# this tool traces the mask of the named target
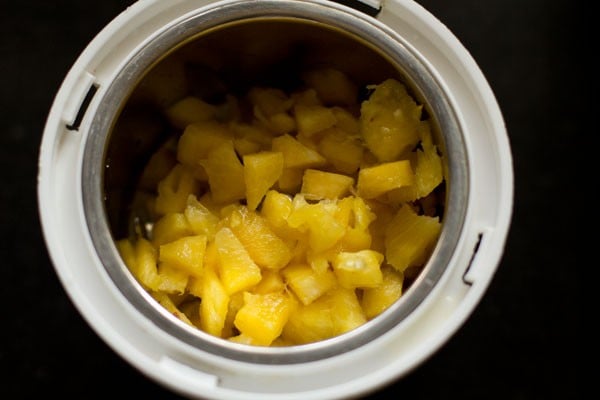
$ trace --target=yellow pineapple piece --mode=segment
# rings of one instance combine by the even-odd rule
[[[326,165],[326,159],[317,152],[304,145],[288,134],[285,134],[272,139],[272,151],[281,152],[284,157],[284,168],[316,168]]]
[[[332,313],[332,307],[326,294],[307,305],[300,305],[294,308],[290,315],[288,320],[282,331],[282,338],[287,341],[298,345],[312,343],[327,339],[336,335],[336,327],[335,329]]]
[[[167,141],[155,152],[151,156],[145,166],[139,181],[139,187],[144,190],[151,191],[155,191],[159,182],[164,179],[176,164],[177,163],[176,154],[176,148],[177,144],[174,138]]]
[[[158,260],[156,250],[148,240],[143,238],[138,238],[134,245],[130,249],[124,242],[120,242],[119,249],[124,256],[124,260],[132,274],[145,289],[149,289],[156,290],[158,283],[158,271],[157,266]]]
[[[312,169],[305,169],[303,177],[301,191],[305,198],[310,200],[333,199],[341,198],[349,193],[354,184],[354,178],[345,175],[328,172]]]
[[[368,319],[372,319],[387,309],[401,297],[403,289],[403,283],[404,279],[403,274],[388,266],[383,266],[381,269],[383,277],[381,285],[363,290],[363,294],[361,300],[361,305],[365,314]]]
[[[165,215],[155,222],[152,229],[152,244],[156,247],[161,245],[192,234],[193,232],[189,224],[187,219],[183,213],[176,212],[174,213],[170,213]]]
[[[284,278],[288,285],[303,304],[307,305],[311,303],[336,285],[336,278],[332,271],[328,269],[321,272],[314,271],[309,264],[294,264],[286,267],[282,272]]]
[[[285,193],[295,193],[301,188],[302,180],[304,172],[304,168],[284,168],[280,177],[277,183],[277,188],[281,191]]]
[[[200,305],[200,328],[211,335],[221,337],[228,311],[230,298],[227,292],[213,268],[206,268],[202,281],[203,285],[202,291],[203,295]]]
[[[380,162],[389,162],[398,160],[403,153],[414,148],[419,141],[419,130],[422,106],[417,104],[407,91],[405,85],[395,79],[389,79],[374,87],[374,90],[369,99],[362,103],[360,118],[361,133],[369,150],[375,155]]]
[[[394,162],[384,163],[371,167],[361,169],[358,176],[357,189],[359,196],[368,199],[372,199],[390,191],[405,186],[411,186],[415,181],[415,177],[410,164],[409,160],[403,160]]]
[[[186,288],[186,292],[196,297],[201,298],[202,298],[203,292],[203,281],[202,277],[188,276],[188,280]],[[206,265],[205,268],[206,270]]]
[[[418,215],[407,205],[403,205],[388,225],[385,234],[386,261],[400,272],[404,272],[407,268],[424,264],[429,256],[439,236],[441,228],[441,224],[438,217],[431,217],[422,215]]]
[[[158,195],[155,202],[155,210],[157,214],[162,215],[172,213],[183,212],[187,203],[187,197],[191,194],[197,193],[199,185],[190,170],[181,164],[176,164],[165,178],[158,183]]]
[[[291,257],[290,249],[281,238],[278,237],[271,229],[265,218],[253,211],[248,210],[248,208],[241,206],[231,213],[229,217],[229,226],[231,230],[243,245],[249,255],[255,263],[261,267],[269,269],[281,269],[290,261]]]
[[[287,322],[291,311],[291,305],[288,296],[284,293],[253,294],[245,291],[244,296],[244,304],[235,317],[234,323],[241,334],[251,337],[260,345],[268,346],[280,335],[284,326]]]
[[[209,241],[213,241],[219,220],[220,219],[198,200],[195,195],[190,195],[187,201],[187,205],[183,213],[189,230],[191,230],[191,234],[200,235],[205,235]]]
[[[275,88],[263,87],[252,87],[248,93],[248,98],[251,104],[262,112],[262,114],[268,117],[287,111],[293,106],[293,100],[289,97],[286,94],[283,90]]]
[[[331,108],[336,118],[335,126],[348,135],[354,137],[358,137],[360,133],[360,124],[358,118],[354,115],[347,109],[339,106],[335,106]]]
[[[203,263],[207,241],[206,235],[191,236],[183,237],[174,241],[164,244],[159,247],[159,261],[184,271],[193,276],[201,277],[203,273]]]
[[[346,74],[339,70],[332,68],[322,68],[308,71],[303,74],[303,78],[308,86],[315,89],[320,99],[327,105],[341,105],[348,106],[356,103],[358,96],[358,89],[356,85]]]
[[[299,104],[294,107],[294,114],[296,121],[297,130],[299,135],[305,135],[309,137],[313,136],[315,133],[320,132],[333,126],[337,121],[336,117],[331,108],[319,105],[307,105]]]
[[[252,259],[243,245],[233,232],[228,227],[223,227],[215,234],[215,243],[218,253],[220,278],[227,293],[230,295],[239,291],[246,290],[257,284],[261,279],[261,272],[260,268]]]
[[[341,287],[336,287],[325,295],[330,305],[335,335],[340,335],[350,331],[368,322],[354,290]]]
[[[236,139],[245,139],[250,142],[255,143],[259,146],[260,150],[267,150],[271,148],[271,140],[273,139],[273,135],[270,131],[255,124],[252,124],[240,122],[233,122],[228,125],[230,129],[234,134]]]
[[[421,134],[421,149],[417,149],[415,165],[414,169],[415,173],[415,180],[414,185],[399,188],[388,193],[387,196],[389,200],[397,204],[416,200],[427,196],[432,193],[435,188],[441,184],[444,178],[442,158],[438,153],[437,148],[433,143],[428,121],[422,121],[420,130]]]
[[[132,273],[137,268],[136,251],[134,244],[128,238],[124,238],[116,241],[115,243],[118,251],[123,261],[128,268]]]
[[[200,160],[206,159],[211,151],[213,149],[224,143],[234,139],[234,135],[227,125],[214,120],[209,120],[188,125],[178,140],[177,153],[177,160],[181,163],[191,168],[196,168]]]
[[[318,96],[317,91],[313,88],[310,88],[292,93],[290,97],[294,102],[295,105],[305,105],[307,106],[322,105],[322,103]]]
[[[275,190],[269,190],[265,195],[261,209],[261,215],[264,217],[271,228],[277,235],[283,239],[290,239],[292,231],[287,222],[287,220],[293,209],[292,200],[290,196]]]
[[[217,110],[215,106],[210,104],[195,96],[186,96],[167,108],[166,115],[170,123],[177,128],[182,129],[193,123],[205,121],[213,119]]]
[[[340,252],[336,257],[333,263],[333,270],[338,281],[341,286],[347,288],[368,288],[375,287],[381,284],[383,279],[380,266],[384,258],[383,254],[367,249],[354,252]]]
[[[210,152],[206,160],[202,160],[200,163],[205,169],[207,174],[213,200],[218,203],[226,203],[236,201],[244,198],[246,193],[244,173],[244,168],[235,152],[232,141],[226,141],[219,145]]]
[[[315,204],[311,204],[307,203],[303,196],[300,194],[295,196],[293,201],[294,207],[288,219],[288,226],[307,232],[309,236],[308,243],[310,248],[316,253],[322,252],[334,246],[345,234],[346,227],[337,221],[335,215],[337,208],[335,202],[323,200]]]
[[[166,263],[158,263],[158,276],[156,290],[173,294],[182,294],[185,292],[188,282],[189,276],[187,272],[172,266]]]
[[[252,288],[251,292],[255,294],[263,294],[275,292],[283,292],[286,288],[286,286],[283,278],[279,271],[269,270],[264,270],[262,273],[262,279],[256,286]]]
[[[279,179],[283,171],[284,158],[282,153],[278,152],[269,152],[266,151],[243,156],[244,172],[247,206],[252,212],[256,209],[266,193]]]
[[[244,292],[240,291],[230,295],[228,309],[226,317],[224,326],[222,330],[221,336],[224,338],[229,338],[234,337],[240,333],[235,326],[234,321],[238,311],[244,304]]]
[[[363,158],[364,148],[356,136],[352,136],[345,132],[337,128],[327,129],[318,145],[318,150],[336,170],[346,174],[354,174],[360,166]]]

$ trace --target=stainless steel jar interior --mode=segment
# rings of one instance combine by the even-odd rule
[[[445,94],[426,65],[391,31],[366,15],[333,4],[327,5],[308,1],[278,0],[257,2],[239,1],[204,10],[165,29],[129,59],[108,88],[100,92],[102,97],[91,123],[85,146],[82,181],[82,190],[85,214],[91,237],[100,260],[114,283],[131,304],[160,328],[182,341],[207,352],[236,360],[267,364],[299,363],[326,358],[354,349],[378,337],[402,322],[427,296],[445,271],[459,238],[465,214],[468,185],[465,151],[460,126]],[[126,235],[130,225],[132,190],[143,165],[168,133],[168,126],[155,109],[193,91],[200,92],[206,98],[221,96],[226,91],[241,91],[256,83],[273,84],[279,87],[292,84],[301,69],[322,65],[332,66],[345,72],[360,85],[373,84],[392,76],[406,83],[431,117],[438,143],[443,153],[448,173],[442,235],[427,265],[398,302],[383,314],[358,329],[338,337],[312,344],[282,348],[261,348],[240,345],[216,338],[183,324],[155,303],[136,282],[119,257],[113,241]]]

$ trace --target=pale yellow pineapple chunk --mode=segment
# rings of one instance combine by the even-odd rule
[[[189,274],[185,271],[163,262],[158,264],[158,276],[156,290],[173,294],[182,294],[185,292],[189,278]]]
[[[206,171],[213,200],[217,203],[226,203],[236,201],[244,198],[246,194],[244,168],[237,156],[232,141],[226,141],[219,145],[210,152],[206,160],[200,162]]]
[[[203,262],[208,238],[204,235],[191,236],[183,237],[172,242],[164,244],[159,247],[159,261],[184,271],[191,275],[201,277],[203,273]]]
[[[156,247],[175,240],[192,234],[193,232],[184,214],[176,212],[178,213],[170,213],[165,215],[155,222],[152,229],[152,244]]]
[[[122,239],[116,242],[117,248],[122,259],[130,271],[137,280],[145,289],[158,290],[161,281],[159,278],[157,264],[158,263],[156,250],[148,240],[140,238],[134,243],[128,239]]]
[[[309,88],[304,90],[303,90],[292,93],[290,97],[294,102],[295,105],[308,105],[306,106],[322,105],[322,101],[320,100],[316,91],[314,88]]]
[[[335,106],[331,108],[336,118],[335,126],[345,133],[352,137],[358,137],[360,133],[360,124],[358,118],[347,109],[339,106]]]
[[[403,274],[388,266],[383,266],[381,269],[383,277],[382,285],[372,288],[364,289],[361,301],[361,305],[367,318],[372,319],[387,309],[401,297],[403,290],[403,283],[404,279]]]
[[[310,265],[304,264],[294,264],[288,266],[282,270],[283,277],[296,296],[304,305],[308,305],[335,286],[337,282],[334,273],[328,269],[321,272],[315,271]]]
[[[421,149],[417,149],[416,154],[415,169],[415,181],[413,185],[394,190],[388,193],[388,198],[393,202],[397,203],[413,201],[428,196],[437,187],[441,184],[444,178],[442,158],[438,153],[437,147],[433,143],[428,121],[423,121],[421,125]]]
[[[294,207],[288,219],[288,225],[301,231],[307,232],[309,236],[308,243],[310,248],[316,253],[322,252],[334,246],[344,235],[346,231],[346,226],[342,225],[336,218],[335,214],[337,210],[335,202],[323,200],[315,204],[310,204],[306,202],[303,195],[299,194],[294,197],[293,203]]]
[[[196,235],[205,235],[209,241],[213,240],[219,220],[220,219],[198,200],[195,195],[189,195],[186,208],[184,211],[184,215],[190,230]]]
[[[330,304],[332,316],[333,324],[335,331],[334,335],[340,335],[350,331],[362,325],[367,322],[366,318],[354,290],[340,287],[337,287],[326,294],[327,299]]]
[[[276,152],[265,151],[243,156],[244,174],[246,193],[246,199],[248,208],[252,211],[256,210],[266,193],[279,179],[283,171],[284,158],[282,153]]]
[[[277,189],[283,192],[292,194],[297,192],[301,187],[304,170],[305,169],[300,167],[298,168],[284,168],[280,177],[277,184]]]
[[[290,261],[291,257],[290,249],[281,238],[278,237],[271,229],[266,219],[254,211],[250,211],[247,207],[239,206],[229,215],[229,226],[231,230],[243,245],[247,252],[255,263],[261,267],[269,269],[281,269]]]
[[[293,239],[293,230],[288,226],[287,219],[291,213],[293,208],[292,200],[290,196],[275,190],[269,190],[266,194],[261,209],[261,215],[264,217],[271,228],[277,235],[283,239]]]
[[[305,105],[299,104],[294,107],[294,114],[296,121],[297,130],[299,135],[303,135],[310,137],[317,133],[329,128],[333,126],[337,121],[336,117],[331,108],[319,105]]]
[[[270,270],[262,270],[262,279],[256,286],[251,289],[251,292],[255,294],[263,294],[275,292],[282,292],[286,290],[286,285],[280,271]]]
[[[217,249],[219,262],[219,269],[221,281],[227,292],[230,295],[239,291],[246,290],[257,284],[261,279],[261,272],[260,268],[252,259],[240,241],[232,231],[228,227],[223,227],[215,234],[215,244]]]
[[[340,252],[336,257],[333,263],[333,270],[338,281],[341,286],[347,288],[370,288],[375,287],[381,284],[383,279],[381,271],[381,264],[384,258],[383,254],[377,252],[369,249],[353,252]]]
[[[205,273],[202,279],[203,286],[202,290],[203,296],[200,305],[200,328],[211,335],[221,337],[229,307],[229,295],[217,275],[216,271],[211,268],[206,268]]]
[[[145,166],[139,181],[139,187],[145,190],[152,191],[156,190],[158,183],[168,175],[168,174],[177,163],[176,154],[176,149],[177,143],[174,139],[170,139],[163,144],[157,151],[152,154]]]
[[[239,311],[244,304],[244,292],[240,291],[233,294],[229,297],[229,303],[226,317],[224,326],[220,335],[224,338],[230,338],[235,336],[239,334],[239,332],[235,326],[234,321],[238,311]]]
[[[330,338],[336,335],[336,330],[332,316],[332,307],[326,295],[321,297],[307,305],[301,305],[295,307],[282,331],[282,338],[287,341],[298,345],[316,342]]]
[[[170,213],[177,213],[183,212],[187,203],[188,196],[197,192],[199,188],[199,184],[194,177],[192,171],[181,164],[176,164],[166,177],[157,184],[158,195],[155,202],[155,210],[157,214],[162,215]]]
[[[385,163],[371,167],[361,169],[358,176],[357,189],[359,196],[367,199],[371,199],[382,195],[394,189],[414,184],[415,177],[409,160],[402,160],[393,162]]]
[[[234,135],[227,125],[214,120],[209,120],[188,125],[178,140],[177,153],[177,158],[179,162],[192,168],[196,168],[199,161],[207,158],[212,149],[224,143],[234,139]]]
[[[284,168],[317,168],[326,165],[326,159],[316,151],[306,146],[288,134],[285,134],[272,139],[272,151],[281,152],[284,157]]]
[[[324,134],[318,145],[318,151],[333,165],[336,170],[346,174],[354,174],[358,169],[361,164],[364,152],[364,148],[356,136],[351,136],[346,132],[336,128],[332,128],[327,130]]]
[[[344,73],[338,69],[330,68],[322,68],[308,71],[302,76],[308,86],[315,89],[320,99],[327,105],[338,105],[349,106],[356,103],[358,96],[358,89],[355,83]]]
[[[304,172],[301,189],[301,193],[309,200],[336,199],[341,198],[349,193],[354,184],[354,179],[346,175],[328,172],[312,169],[306,169]]]
[[[396,161],[404,152],[409,151],[415,147],[419,141],[419,128],[422,106],[417,104],[407,91],[405,85],[395,79],[389,79],[374,87],[375,89],[370,98],[362,103],[360,117],[361,133],[369,150],[375,155],[380,162],[387,162]]]
[[[234,322],[241,334],[251,337],[260,345],[267,346],[271,344],[281,333],[284,326],[287,322],[291,311],[291,305],[288,296],[284,293],[253,294],[245,291],[244,296],[244,304],[236,315]]]
[[[195,96],[186,96],[167,108],[166,113],[167,117],[172,125],[182,130],[192,123],[206,121],[214,118],[217,108],[213,105],[210,104]]]
[[[248,98],[251,104],[260,110],[262,114],[268,117],[287,111],[293,106],[293,100],[289,97],[288,97],[284,91],[280,89],[267,87],[252,87],[248,93]]]
[[[438,217],[431,217],[423,215],[418,215],[407,205],[403,205],[386,228],[385,236],[386,258],[387,262],[399,271],[404,272],[408,267],[419,266],[425,263],[439,236],[441,228],[441,224]]]

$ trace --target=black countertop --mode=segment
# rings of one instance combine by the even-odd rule
[[[515,184],[514,216],[504,255],[491,285],[471,317],[443,348],[405,378],[372,396],[390,394],[411,400],[444,398],[495,399],[579,398],[582,393],[579,379],[580,337],[579,284],[586,241],[578,235],[596,196],[583,194],[583,168],[589,160],[578,160],[579,151],[592,143],[584,108],[591,97],[584,86],[584,63],[579,57],[587,14],[572,0],[457,0],[451,1],[419,0],[421,4],[449,27],[474,57],[491,85],[504,116],[514,156]],[[6,399],[51,396],[66,398],[110,398],[116,393],[135,393],[137,398],[178,398],[139,373],[112,351],[81,318],[61,286],[49,260],[40,229],[36,193],[37,159],[44,123],[53,99],[69,69],[91,38],[132,1],[22,0],[14,3],[3,0],[0,9],[0,123],[1,247],[4,260],[0,269],[0,397]]]

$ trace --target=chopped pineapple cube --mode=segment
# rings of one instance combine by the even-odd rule
[[[214,118],[217,108],[197,97],[191,96],[186,96],[169,107],[166,111],[167,117],[172,125],[180,129],[185,129],[189,124],[210,120]]]
[[[158,195],[155,202],[155,210],[157,214],[162,215],[169,213],[183,212],[187,203],[187,197],[191,194],[196,193],[199,187],[198,183],[195,179],[191,170],[180,164],[176,164],[165,178],[158,183]]]
[[[288,134],[285,134],[272,139],[272,151],[283,153],[284,159],[284,168],[315,168],[323,166],[326,164],[326,159],[317,152],[304,145]]]
[[[333,165],[336,170],[346,174],[354,174],[358,169],[362,161],[364,150],[363,146],[357,138],[337,128],[327,129],[318,145],[318,151]]]
[[[260,268],[252,259],[240,241],[229,228],[223,227],[216,233],[214,242],[218,253],[220,278],[227,293],[230,295],[239,291],[246,290],[257,284],[261,279],[261,272]]]
[[[269,152],[266,151],[243,156],[244,174],[246,193],[246,199],[248,208],[252,211],[256,209],[266,193],[279,179],[283,171],[284,158],[282,153],[278,152]]]
[[[330,68],[322,68],[308,71],[303,75],[304,80],[308,86],[316,90],[320,99],[327,105],[350,106],[356,103],[358,96],[358,89],[355,83],[344,73],[338,69]]]
[[[234,324],[239,330],[241,334],[246,335],[254,339],[258,344],[266,346],[270,345],[281,333],[284,326],[288,320],[290,314],[291,308],[290,300],[285,293],[253,294],[249,292],[244,292],[244,304],[235,317]]]
[[[191,236],[183,237],[174,241],[164,244],[159,247],[159,261],[180,269],[193,276],[201,277],[203,273],[203,262],[208,238],[204,235]]]
[[[417,215],[409,206],[403,205],[386,228],[385,236],[386,258],[388,263],[402,273],[409,267],[422,265],[426,260],[432,249],[439,235],[441,228],[441,224],[438,217],[432,217],[421,215]]]
[[[168,213],[155,222],[152,229],[152,244],[156,247],[161,245],[192,234],[193,232],[184,214],[176,212],[178,213]]]
[[[312,200],[331,199],[337,199],[349,194],[350,191],[354,184],[354,178],[345,175],[328,172],[312,169],[306,169],[303,176],[302,185],[300,192],[304,195],[306,199]]]
[[[413,184],[415,180],[414,174],[411,167],[410,161],[405,160],[400,161],[385,163],[375,166],[366,168],[362,168],[359,172],[357,186],[357,190],[360,196],[366,199],[372,199],[390,191],[405,186],[409,186]]]
[[[294,264],[286,267],[282,272],[285,280],[294,293],[305,306],[311,303],[336,285],[336,278],[332,271],[328,269],[321,272],[314,271],[309,264]]]
[[[361,133],[369,150],[375,155],[380,162],[389,162],[398,160],[402,153],[413,149],[419,141],[419,128],[422,106],[418,105],[408,92],[405,85],[395,79],[389,79],[376,86],[369,99],[362,103],[360,118]]]
[[[375,287],[381,284],[383,279],[380,267],[385,255],[372,250],[361,250],[356,252],[340,252],[336,257],[333,263],[333,269],[339,283],[342,287],[349,288],[366,288]]]
[[[294,107],[294,112],[298,134],[310,137],[316,133],[332,127],[337,121],[336,117],[331,108],[319,105],[305,105],[299,104]]]
[[[202,279],[203,286],[202,290],[203,296],[200,305],[200,328],[211,335],[221,337],[229,307],[229,296],[227,292],[216,273],[212,268],[207,268]]]
[[[368,319],[372,319],[387,309],[401,297],[403,288],[403,283],[404,279],[403,274],[388,266],[383,266],[381,269],[383,277],[382,284],[376,287],[364,289],[361,301],[361,305]]]
[[[290,261],[291,255],[290,250],[283,240],[276,235],[270,228],[265,218],[253,211],[248,210],[248,208],[241,206],[236,208],[231,214],[229,218],[229,227],[242,244],[254,262],[261,267],[269,269],[281,269]]]
[[[199,161],[205,169],[207,174],[213,200],[218,203],[226,203],[239,200],[244,198],[246,193],[244,173],[244,168],[239,159],[236,153],[233,144],[231,140],[222,143],[211,151],[206,160]]]

